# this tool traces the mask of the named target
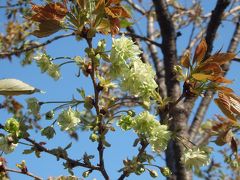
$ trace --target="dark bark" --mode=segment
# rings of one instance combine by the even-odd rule
[[[160,27],[162,38],[162,47],[163,59],[165,70],[165,81],[167,89],[167,96],[172,98],[173,101],[176,101],[179,97],[181,93],[180,86],[179,81],[178,83],[177,77],[174,71],[174,67],[177,63],[176,39],[176,32],[170,15],[168,9],[166,1],[153,0],[157,17],[158,22]],[[179,139],[174,140],[170,141],[166,153],[166,159],[167,165],[171,170],[174,174],[168,179],[179,179],[183,180],[188,179],[188,175],[183,163],[180,160],[184,150],[183,146]],[[183,106],[178,105],[171,111],[170,116],[173,119],[169,123],[169,129],[174,132],[177,132],[177,136],[187,136],[186,129],[187,125],[185,119],[185,111]]]

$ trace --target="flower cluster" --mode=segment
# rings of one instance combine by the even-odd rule
[[[10,136],[12,135],[9,135],[5,136],[1,136],[0,139],[0,150],[7,154],[13,152],[15,148],[17,145],[18,144],[14,143],[14,141],[12,137]]]
[[[156,120],[154,116],[149,113],[148,111],[144,111],[137,116],[132,118],[133,117],[127,116],[122,116],[118,124],[122,129],[127,130],[133,128],[136,133],[141,136],[145,136],[148,140],[148,141],[151,146],[153,151],[159,153],[166,149],[168,142],[169,141],[171,137],[171,133],[166,125],[162,125]]]
[[[124,36],[120,37],[122,38],[115,39],[114,38],[110,57],[110,61],[112,64],[111,69],[111,73],[112,77],[116,79],[118,78],[121,80],[120,87],[125,91],[129,91],[133,95],[135,95],[149,101],[149,97],[150,97],[157,87],[157,85],[154,79],[155,73],[150,65],[142,62],[139,56],[141,52],[138,46],[134,44],[134,42]]]
[[[209,152],[203,149],[195,148],[193,149],[186,149],[186,150],[183,154],[182,158],[181,159],[184,164],[185,164],[186,168],[191,169],[192,167],[199,168],[201,166],[203,166],[209,164],[210,160],[209,156]]]
[[[53,63],[52,64],[51,58],[50,56],[44,53],[42,54],[40,54],[34,57],[34,59],[35,59],[38,66],[41,70],[42,73],[47,72],[49,76],[53,78],[54,80],[58,80],[59,79],[61,75],[60,73],[59,66]]]
[[[68,110],[65,110],[59,115],[58,120],[58,124],[61,128],[61,130],[66,131],[71,131],[75,130],[75,129],[79,124],[81,122],[80,117],[80,112],[72,110],[70,107]]]

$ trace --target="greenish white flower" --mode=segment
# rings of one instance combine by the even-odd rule
[[[134,129],[136,133],[144,135],[148,140],[148,141],[152,148],[152,150],[158,153],[160,153],[167,148],[167,145],[169,141],[171,138],[171,133],[166,125],[161,125],[155,118],[155,116],[151,115],[148,111],[144,111],[134,118],[134,122],[133,129]]]
[[[7,119],[7,120],[4,127],[5,129],[6,130],[11,133],[15,133],[18,134],[20,125],[19,126],[19,122],[14,118],[11,118]]]
[[[111,52],[110,61],[113,63],[117,63],[120,61],[125,61],[125,62],[129,59],[133,60],[139,56],[140,53],[141,55],[141,51],[139,48],[131,39],[124,36],[120,37],[122,38],[113,39],[112,49]]]
[[[11,136],[9,135],[7,136],[1,136],[0,139],[0,150],[7,154],[9,154],[9,153],[13,152],[17,145],[18,144],[13,143],[13,140]]]
[[[75,56],[74,59],[75,63],[79,66],[83,65],[84,63],[84,59],[83,59],[79,56]]]
[[[154,79],[155,75],[155,73],[150,65],[142,62],[139,58],[138,60],[134,61],[131,66],[128,72],[125,73],[121,83],[120,85],[123,91],[128,91],[132,94],[143,98],[144,99],[149,99],[149,98],[158,86],[157,85]]]
[[[48,68],[47,72],[49,75],[50,76],[55,80],[58,80],[59,79],[61,75],[59,67],[59,65],[55,64],[51,64]]]
[[[68,110],[61,111],[63,112],[59,115],[58,120],[58,125],[60,126],[62,131],[72,131],[76,129],[76,128],[79,124],[81,122],[80,117],[80,112],[72,110],[70,107]]]
[[[36,116],[38,116],[39,115],[40,107],[39,101],[35,98],[29,98],[26,100],[27,104],[27,108],[29,109],[30,113],[31,113]]]
[[[118,122],[118,126],[122,127],[120,128],[126,131],[131,129],[133,126],[134,122],[133,118],[129,115],[125,115],[121,116],[120,120]]]
[[[41,70],[42,73],[46,72],[49,68],[49,66],[53,63],[49,60],[51,60],[51,57],[48,55],[44,53],[45,54],[40,54],[34,57],[34,59],[35,59],[38,66]]]
[[[171,138],[171,133],[172,132],[168,131],[168,127],[165,125],[159,125],[154,128],[153,129],[150,137],[149,138],[149,143],[151,146],[153,151],[159,153],[160,153],[166,149],[169,141]]]
[[[196,148],[192,149],[186,149],[182,156],[181,161],[185,164],[186,168],[190,169],[194,167],[195,168],[199,168],[199,167],[208,165],[210,161],[210,155],[208,151],[199,148]]]
[[[158,87],[154,79],[155,77],[155,73],[150,65],[142,62],[139,56],[141,52],[138,46],[134,44],[132,40],[123,36],[121,38],[115,39],[114,38],[110,57],[110,61],[112,64],[110,71],[110,73],[114,79],[120,78],[120,87],[125,91],[129,91],[133,95],[138,96],[144,99],[149,101],[149,99],[152,95],[156,88]]]
[[[134,122],[133,129],[134,129],[136,133],[141,134],[143,134],[147,136],[148,137],[150,137],[152,134],[153,129],[158,126],[160,125],[158,121],[155,120],[155,116],[151,115],[148,111],[144,111],[134,118]]]

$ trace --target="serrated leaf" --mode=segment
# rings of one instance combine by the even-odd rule
[[[15,79],[1,79],[0,82],[0,95],[12,96],[17,95],[28,94],[32,94],[36,92],[40,92],[41,91],[19,80]]]

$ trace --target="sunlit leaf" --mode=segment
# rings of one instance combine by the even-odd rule
[[[198,45],[195,51],[194,58],[193,57],[194,62],[192,63],[198,62],[196,63],[200,64],[204,57],[206,53],[207,49],[207,44],[205,39],[202,39],[200,43]]]
[[[205,81],[210,79],[214,77],[213,76],[201,73],[196,73],[191,75],[193,76],[192,77],[197,80],[201,81]]]
[[[39,90],[19,80],[15,79],[3,79],[1,80],[0,81],[0,95],[13,96],[15,95],[30,94],[37,92],[39,92]]]

